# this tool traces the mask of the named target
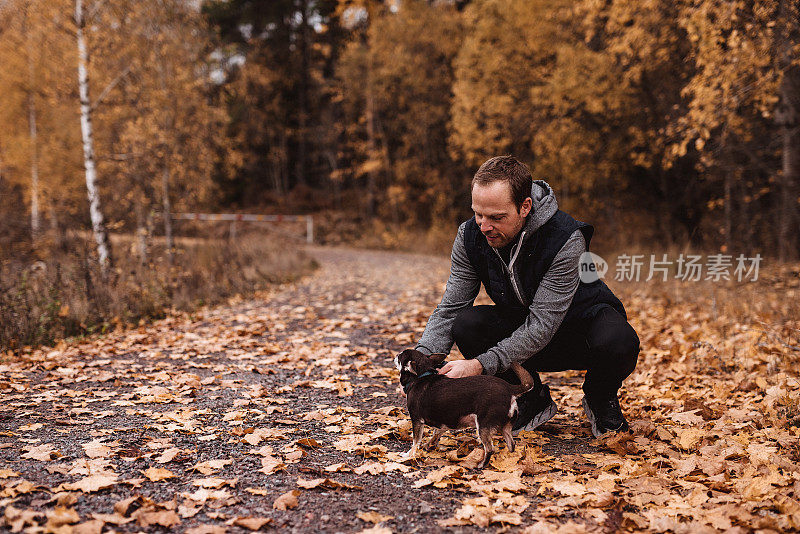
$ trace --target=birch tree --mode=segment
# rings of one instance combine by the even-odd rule
[[[82,0],[76,0],[75,11],[76,36],[78,52],[78,78],[80,102],[80,112],[86,184],[90,208],[90,214],[94,238],[97,245],[99,260],[104,272],[108,273],[112,265],[111,247],[105,224],[97,181],[92,124],[92,104],[90,100],[88,67],[89,57],[84,32],[86,21]]]
[[[27,99],[30,140],[30,159],[31,185],[30,189],[31,205],[31,232],[34,239],[39,232],[40,223],[39,208],[39,152],[36,104],[36,84],[34,49],[33,39],[34,31],[30,23],[31,2],[26,2],[24,9],[26,44],[28,80]]]

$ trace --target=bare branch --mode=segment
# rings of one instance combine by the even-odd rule
[[[95,15],[96,15],[106,2],[108,0],[98,0],[94,5],[89,13],[85,16],[85,20],[87,23],[93,19]]]
[[[107,95],[123,78],[129,74],[132,69],[132,65],[128,65],[126,68],[105,87],[99,96],[92,105],[90,109],[95,110]]]

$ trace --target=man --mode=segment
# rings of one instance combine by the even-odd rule
[[[527,167],[510,155],[490,158],[477,171],[472,181],[472,206],[475,216],[460,226],[452,249],[450,274],[443,298],[430,317],[417,347],[423,353],[448,353],[455,342],[466,359],[448,362],[439,372],[453,378],[492,373],[514,383],[517,378],[507,370],[513,361],[519,361],[534,377],[535,388],[518,399],[519,410],[513,425],[514,432],[534,429],[554,416],[557,408],[537,373],[573,369],[585,370],[583,408],[597,437],[608,431],[627,431],[629,427],[618,402],[617,392],[622,382],[634,369],[638,358],[639,339],[630,325],[623,305],[597,276],[585,283],[580,276],[580,258],[588,250],[593,231],[593,226],[574,219],[559,209],[553,191],[545,181],[533,181]],[[482,284],[495,305],[491,306],[472,306]]]

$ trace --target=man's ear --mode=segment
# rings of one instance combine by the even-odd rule
[[[531,197],[527,197],[523,202],[520,208],[519,212],[522,217],[525,217],[531,212],[532,208],[532,199]]]
[[[435,367],[439,367],[443,364],[446,359],[447,355],[443,353],[434,353],[436,354],[431,354],[429,357],[430,361],[434,364]]]

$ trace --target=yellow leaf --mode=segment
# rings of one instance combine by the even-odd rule
[[[358,512],[357,517],[363,521],[376,524],[393,519],[393,516],[385,516],[377,512],[373,511],[367,512]]]
[[[156,482],[172,478],[176,476],[173,472],[163,468],[150,467],[146,470],[141,471],[151,482]]]
[[[301,494],[300,490],[292,490],[279,496],[273,503],[273,509],[279,510],[283,510],[292,509],[298,506],[298,501],[297,497]]]
[[[116,484],[118,477],[115,475],[92,475],[73,483],[66,483],[62,485],[63,488],[69,490],[79,490],[85,493],[89,493],[98,491],[112,486]]]
[[[679,438],[679,445],[682,449],[687,450],[691,448],[699,442],[700,442],[705,434],[703,430],[692,428],[681,431]]]
[[[21,455],[22,458],[38,460],[43,461],[47,461],[51,460],[52,456],[58,454],[58,451],[50,444],[43,444],[43,445],[32,447],[26,453]]]
[[[257,517],[245,517],[241,518],[237,518],[233,521],[233,525],[242,527],[253,531],[260,530],[266,525],[270,524],[273,520],[271,518]]]

